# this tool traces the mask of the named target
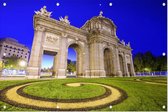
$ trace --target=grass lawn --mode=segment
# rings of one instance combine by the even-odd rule
[[[163,105],[167,106],[167,78],[165,77],[134,77],[128,78],[130,77],[126,77],[124,78],[105,78],[87,79],[83,78],[65,79],[57,79],[46,81],[43,82],[38,84],[38,83],[33,84],[23,89],[24,92],[32,95],[37,96],[48,98],[72,99],[79,99],[90,98],[96,96],[98,96],[104,94],[105,90],[103,87],[96,85],[85,85],[77,87],[68,87],[61,84],[76,82],[88,82],[101,83],[118,87],[125,91],[127,93],[128,97],[127,99],[111,108],[107,107],[98,110],[103,110],[112,111],[110,110],[119,111],[157,111],[162,110],[160,111],[165,111],[168,109],[162,109]],[[1,90],[8,86],[26,82],[37,81],[35,80],[21,80],[17,81],[0,81],[0,90]],[[0,102],[0,110],[6,110],[10,111],[11,110],[31,110],[33,109],[21,108],[12,106],[3,102]],[[145,83],[147,82],[153,82],[156,84]],[[140,81],[136,81],[135,79],[141,79]],[[6,105],[5,109],[2,106]]]
[[[89,98],[101,95],[104,93],[105,93],[105,88],[102,87],[97,85],[85,85],[78,87],[71,87],[63,85],[65,82],[64,80],[58,81],[60,80],[54,80],[47,82],[43,82],[39,84],[33,84],[27,87],[23,90],[24,92],[29,94],[32,95],[41,97],[50,98],[67,99],[80,99]],[[68,82],[67,80],[66,82]]]

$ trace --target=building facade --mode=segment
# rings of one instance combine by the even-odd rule
[[[3,59],[4,57],[8,57],[15,56],[19,58],[21,58],[28,62],[29,57],[30,53],[30,50],[25,45],[21,44],[16,40],[12,38],[3,38],[1,39],[0,40],[0,58]]]
[[[54,56],[53,69],[53,75],[58,78],[66,78],[67,64],[67,60],[68,48],[70,47],[74,48],[77,54],[77,59],[76,66],[77,70],[76,73],[78,77],[109,77],[120,76],[118,77],[127,76],[133,76],[135,75],[132,57],[132,50],[129,42],[127,45],[124,41],[120,41],[116,34],[116,27],[113,21],[103,16],[103,12],[87,21],[81,28],[77,28],[71,25],[66,15],[64,19],[61,17],[59,21],[51,18],[51,13],[47,11],[45,6],[39,10],[41,11],[36,11],[34,17],[34,37],[32,49],[29,63],[27,71],[29,72],[28,77],[31,78],[38,78],[40,77],[42,58],[43,54],[48,54]]]

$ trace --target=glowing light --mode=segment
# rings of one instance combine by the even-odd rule
[[[144,68],[144,71],[150,72],[152,70],[149,68]]]
[[[111,110],[112,106],[112,105],[110,105],[109,107]]]
[[[162,6],[166,6],[166,3],[162,3]]]
[[[167,54],[164,52],[163,51],[162,56],[165,56]]]
[[[6,109],[6,105],[4,105],[3,108]]]
[[[164,109],[167,107],[164,105],[161,107]]]
[[[3,5],[4,6],[8,5],[4,2]]]
[[[100,7],[102,4],[99,4]]]
[[[112,3],[110,1],[109,6],[112,6]]]
[[[6,53],[3,53],[3,56],[6,56]]]
[[[59,4],[57,1],[56,6],[60,6],[60,2]]]
[[[19,64],[21,67],[25,67],[26,66],[26,62],[22,60],[22,62],[21,60]]]

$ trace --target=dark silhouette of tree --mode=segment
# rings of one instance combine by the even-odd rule
[[[143,54],[141,53],[137,53],[134,58],[134,63],[135,71],[138,72],[138,71],[141,72],[143,68]]]
[[[137,72],[141,72],[145,71],[143,72],[152,71],[167,71],[167,56],[159,56],[157,57],[153,55],[150,51],[148,51],[144,53],[137,53],[134,58],[134,63],[135,71]]]

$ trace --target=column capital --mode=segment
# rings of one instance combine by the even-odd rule
[[[63,32],[62,31],[61,36],[66,38],[68,35],[68,34]]]
[[[41,26],[37,26],[33,29],[36,31],[41,31],[41,32],[45,31],[45,28]]]

